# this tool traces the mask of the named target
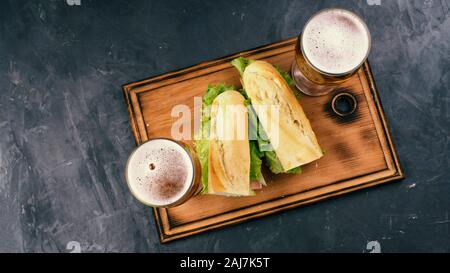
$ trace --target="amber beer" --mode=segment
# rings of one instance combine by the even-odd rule
[[[200,192],[202,188],[201,183],[201,169],[200,164],[192,148],[187,144],[164,138],[159,138],[147,141],[132,152],[127,162],[125,173],[126,179],[131,192],[141,203],[154,207],[172,207],[182,204],[194,195]]]
[[[292,68],[292,73],[296,86],[305,94],[314,96],[326,94],[333,90],[337,84],[342,83],[354,74],[366,60],[370,51],[371,43],[370,33],[364,21],[357,15],[349,11],[341,9],[327,9],[319,12],[310,18],[299,37],[296,47],[295,61]]]

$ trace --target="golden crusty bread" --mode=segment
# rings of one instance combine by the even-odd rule
[[[318,159],[323,156],[322,150],[311,127],[310,123],[303,110],[286,81],[271,64],[263,61],[253,61],[245,70],[243,74],[242,81],[245,89],[250,99],[263,128],[272,144],[273,148],[285,171],[286,171]],[[279,111],[270,111],[275,109],[279,109]],[[273,123],[278,123],[279,120],[279,125]]]
[[[250,188],[250,181],[249,177],[250,167],[250,150],[248,136],[248,113],[244,103],[244,98],[238,91],[225,91],[214,99],[211,108],[210,139],[208,166],[208,193],[213,194],[236,196],[244,196],[254,194]]]

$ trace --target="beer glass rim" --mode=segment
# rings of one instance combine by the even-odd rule
[[[310,66],[317,71],[322,74],[329,76],[344,76],[352,73],[359,69],[367,59],[370,53],[372,44],[371,39],[371,34],[369,29],[362,17],[355,13],[349,10],[341,8],[326,8],[321,10],[320,10],[311,16],[306,23],[303,28],[299,38],[297,42],[300,44],[300,49],[305,59]],[[313,19],[317,16],[321,14],[330,11],[341,11],[349,13],[353,15],[361,22],[363,26],[366,31],[368,38],[368,47],[365,56],[361,62],[354,68],[348,71],[340,73],[332,73],[326,72],[318,68],[312,64],[305,53],[303,46],[303,35],[306,28]]]
[[[158,208],[163,208],[170,207],[176,205],[181,201],[185,199],[190,193],[195,184],[196,176],[196,167],[193,159],[191,154],[182,144],[177,141],[173,139],[162,137],[153,138],[146,141],[141,144],[133,149],[128,158],[126,163],[125,172],[125,178],[129,189],[132,194],[138,201],[147,206]],[[192,167],[192,176],[189,187],[183,195],[175,201],[171,203],[163,205],[158,205],[152,204],[141,199],[134,191],[131,185],[129,180],[128,173],[129,166],[131,159],[137,151],[140,148],[144,145],[148,143],[157,140],[164,140],[169,141],[181,147],[186,154],[190,160],[190,164]]]

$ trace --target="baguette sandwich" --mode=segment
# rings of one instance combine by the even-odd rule
[[[250,149],[248,137],[248,115],[246,107],[244,105],[244,98],[238,91],[225,91],[214,99],[211,109],[210,137],[209,148],[209,159],[208,188],[210,194],[236,195],[240,196],[251,195],[250,182]]]
[[[201,164],[202,172],[203,193],[232,196],[246,196],[255,194],[253,190],[261,189],[265,182],[261,173],[261,167],[262,163],[256,141],[249,140],[248,133],[249,120],[247,111],[248,101],[240,92],[235,91],[236,87],[219,84],[209,86],[203,98],[201,124],[200,132],[195,137],[195,148]]]
[[[260,134],[265,136],[270,148],[265,153],[265,157],[269,164],[270,169],[275,173],[298,172],[300,166],[311,162],[318,159],[323,156],[323,152],[316,138],[309,121],[296,97],[290,87],[292,80],[289,75],[270,64],[266,62],[249,60],[241,57],[232,61],[232,63],[238,70],[241,74],[241,80],[246,94],[251,102],[251,104],[262,128]],[[277,126],[268,126],[274,117],[273,108],[267,106],[274,106],[277,111]],[[276,143],[269,143],[276,138]]]

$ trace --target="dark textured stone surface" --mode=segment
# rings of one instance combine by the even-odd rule
[[[267,251],[312,252],[365,252],[368,241],[379,241],[383,252],[407,251],[448,252],[450,247],[449,221],[450,171],[450,94],[450,0],[395,1],[381,0],[381,5],[368,5],[367,1],[216,1],[95,1],[81,0],[81,6],[68,6],[64,0],[32,1],[9,0],[1,2],[0,15],[0,251],[17,252],[68,252],[67,248],[79,244],[82,252],[172,252],[193,251],[208,252],[229,251],[262,252]],[[403,181],[350,194],[343,197],[296,209],[235,226],[203,234],[160,246],[150,211],[132,198],[127,189],[123,177],[124,163],[134,145],[121,88],[122,84],[297,35],[307,18],[319,9],[334,6],[348,8],[362,15],[372,32],[373,46],[370,61],[398,153],[407,178]]]

